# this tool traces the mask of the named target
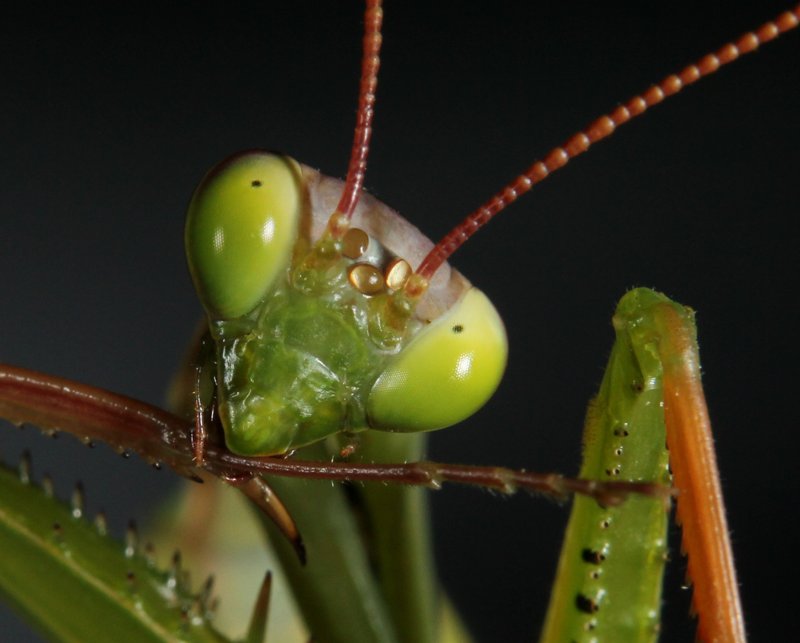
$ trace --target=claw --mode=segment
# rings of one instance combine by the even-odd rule
[[[275,493],[263,479],[257,476],[246,479],[225,479],[227,483],[239,489],[261,510],[263,514],[271,520],[292,545],[302,565],[306,565],[306,552],[303,541],[296,524],[285,506]]]

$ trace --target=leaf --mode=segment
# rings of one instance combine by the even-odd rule
[[[171,571],[160,571],[138,551],[133,537],[124,545],[107,536],[102,519],[93,525],[83,518],[80,496],[76,497],[71,508],[55,499],[49,490],[29,482],[29,466],[24,461],[19,474],[0,465],[0,576],[0,593],[38,629],[50,638],[67,641],[112,640],[116,643],[155,641],[228,641],[211,626],[207,592],[193,594],[189,589],[177,555]]]

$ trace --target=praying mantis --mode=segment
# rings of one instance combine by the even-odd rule
[[[467,246],[454,262],[497,301],[512,338],[510,370],[495,400],[465,427],[433,435],[433,457],[571,472],[576,466],[584,405],[600,378],[610,336],[607,321],[618,296],[633,284],[655,285],[697,308],[711,406],[750,632],[756,637],[789,630],[761,576],[791,533],[765,533],[778,490],[775,471],[791,470],[787,376],[792,352],[790,299],[796,285],[787,220],[796,190],[797,160],[790,115],[797,112],[798,92],[789,68],[797,53],[796,38],[787,37],[670,102],[549,181]],[[204,169],[232,150],[264,143],[332,173],[342,166],[349,136],[361,6],[355,3],[304,16],[300,9],[284,8],[270,18],[268,36],[253,26],[234,36],[219,28],[218,18],[196,16],[179,29],[127,24],[98,49],[70,20],[35,27],[79,51],[73,61],[49,38],[13,76],[25,89],[11,101],[2,209],[8,221],[2,257],[5,302],[15,302],[3,320],[3,360],[79,378],[157,402],[197,313],[179,249],[182,214],[189,193]],[[428,8],[426,19],[404,2],[387,22],[374,151],[366,185],[435,237],[538,153],[651,81],[779,11],[762,7],[718,24],[712,9],[692,8],[697,34],[674,6],[674,15],[642,16],[635,27],[599,8],[596,15],[521,15],[517,7],[456,16]],[[433,499],[437,512],[437,552],[455,599],[478,636],[507,640],[530,636],[542,619],[565,513],[521,497],[505,501],[468,491],[449,490]],[[83,450],[65,440],[35,448],[37,466],[57,470],[59,481],[83,478],[91,496],[111,478],[122,478],[123,488],[163,486],[164,476]],[[686,600],[671,598],[666,627],[685,620]],[[153,503],[152,497],[121,507],[121,520]],[[216,45],[201,55],[190,49],[199,32]],[[95,469],[102,483],[92,484],[85,470]]]

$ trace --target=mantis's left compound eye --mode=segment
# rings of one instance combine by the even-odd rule
[[[405,432],[427,431],[448,427],[469,417],[487,402],[498,386],[505,368],[508,350],[506,333],[500,316],[485,294],[473,287],[453,307],[418,334],[389,364],[373,386],[367,405],[369,427],[388,431]]]
[[[222,162],[209,172],[195,191],[188,209],[185,233],[187,259],[196,290],[209,316],[214,319],[232,319],[247,314],[262,300],[280,272],[287,268],[296,238],[302,203],[300,169],[297,163],[288,157],[257,151],[237,155]]]

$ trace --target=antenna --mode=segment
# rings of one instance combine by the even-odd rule
[[[495,216],[552,173],[566,165],[568,161],[587,151],[591,145],[611,135],[617,128],[643,113],[649,108],[745,54],[753,52],[761,45],[798,26],[800,22],[800,4],[793,9],[782,13],[772,21],[766,22],[755,31],[745,33],[734,42],[729,42],[714,52],[707,54],[694,63],[689,65],[677,74],[672,74],[591,123],[587,128],[576,133],[562,145],[554,148],[541,160],[537,161],[464,219],[438,242],[420,264],[414,273],[426,283],[444,262],[472,236]],[[419,280],[409,280],[415,289],[419,288]]]
[[[351,154],[343,192],[336,210],[329,219],[328,232],[334,239],[341,239],[349,227],[349,223],[361,194],[366,170],[370,142],[380,60],[379,55],[382,42],[381,28],[383,16],[380,0],[368,0],[365,11],[361,78],[359,88],[359,100]]]

